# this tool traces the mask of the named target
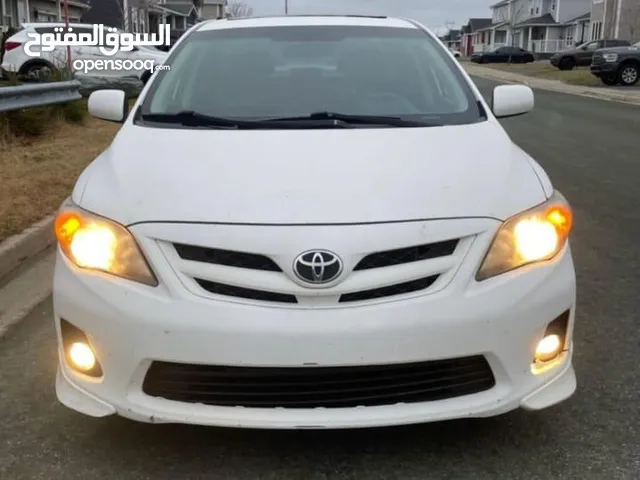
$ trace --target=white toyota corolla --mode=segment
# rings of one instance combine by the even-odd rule
[[[264,428],[342,428],[407,424],[463,417],[487,417],[517,409],[540,410],[569,398],[577,388],[571,357],[576,295],[575,273],[568,239],[573,221],[570,206],[537,163],[510,140],[496,118],[520,115],[534,108],[533,92],[526,86],[499,85],[488,104],[448,49],[426,28],[409,20],[376,17],[291,16],[202,22],[191,28],[173,48],[167,60],[170,70],[156,72],[129,113],[123,91],[94,91],[88,102],[92,116],[123,123],[112,144],[82,173],[69,199],[61,207],[54,226],[59,245],[54,283],[54,305],[59,357],[56,391],[61,403],[90,416],[120,415],[138,421]]]

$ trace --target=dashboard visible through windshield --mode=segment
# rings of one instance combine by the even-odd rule
[[[140,109],[141,117],[168,118],[172,114],[190,112],[181,119],[211,117],[249,121],[283,118],[301,117],[320,112],[333,112],[353,116],[393,117],[431,125],[472,123],[484,120],[481,110],[468,84],[444,49],[426,33],[416,28],[403,28],[355,26],[280,26],[276,27],[217,29],[193,33],[173,51],[167,61],[170,69],[159,73]]]

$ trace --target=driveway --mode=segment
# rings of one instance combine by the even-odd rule
[[[10,480],[132,479],[309,480],[344,479],[387,480],[476,479],[480,480],[551,479],[637,480],[640,476],[640,325],[638,321],[640,273],[640,220],[638,212],[640,201],[637,121],[640,111],[638,107],[556,93],[538,91],[536,110],[529,115],[503,121],[516,142],[540,161],[575,208],[575,232],[572,244],[578,271],[578,298],[575,361],[579,391],[569,400],[547,411],[532,413],[518,411],[494,419],[456,421],[408,427],[353,431],[256,431],[204,428],[190,426],[137,424],[120,418],[92,419],[70,411],[56,402],[53,389],[56,356],[50,298],[0,341],[0,478]],[[486,96],[496,83],[476,79]],[[479,162],[492,152],[478,152]]]

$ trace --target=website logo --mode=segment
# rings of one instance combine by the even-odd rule
[[[28,32],[27,36],[31,39],[25,43],[24,49],[25,54],[31,57],[40,57],[42,52],[51,52],[57,47],[64,47],[87,46],[98,47],[101,53],[106,56],[112,56],[119,52],[129,52],[139,46],[170,46],[170,25],[166,24],[160,25],[158,33],[132,33],[119,31],[118,29],[100,24],[93,24],[93,32],[77,32],[71,27],[54,27],[54,33],[40,34],[36,32]],[[31,49],[35,46],[41,47],[36,50]]]

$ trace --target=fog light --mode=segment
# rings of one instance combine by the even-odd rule
[[[542,362],[546,362],[554,359],[561,352],[562,348],[562,341],[560,337],[556,334],[552,334],[544,337],[538,344],[535,353],[535,360]]]
[[[68,354],[71,361],[79,370],[86,371],[90,371],[95,367],[96,359],[91,347],[85,343],[81,342],[75,342],[70,346]]]
[[[88,376],[96,378],[102,377],[103,373],[100,363],[88,337],[82,330],[63,319],[60,319],[60,325],[62,345],[61,345],[65,360],[69,367]]]

